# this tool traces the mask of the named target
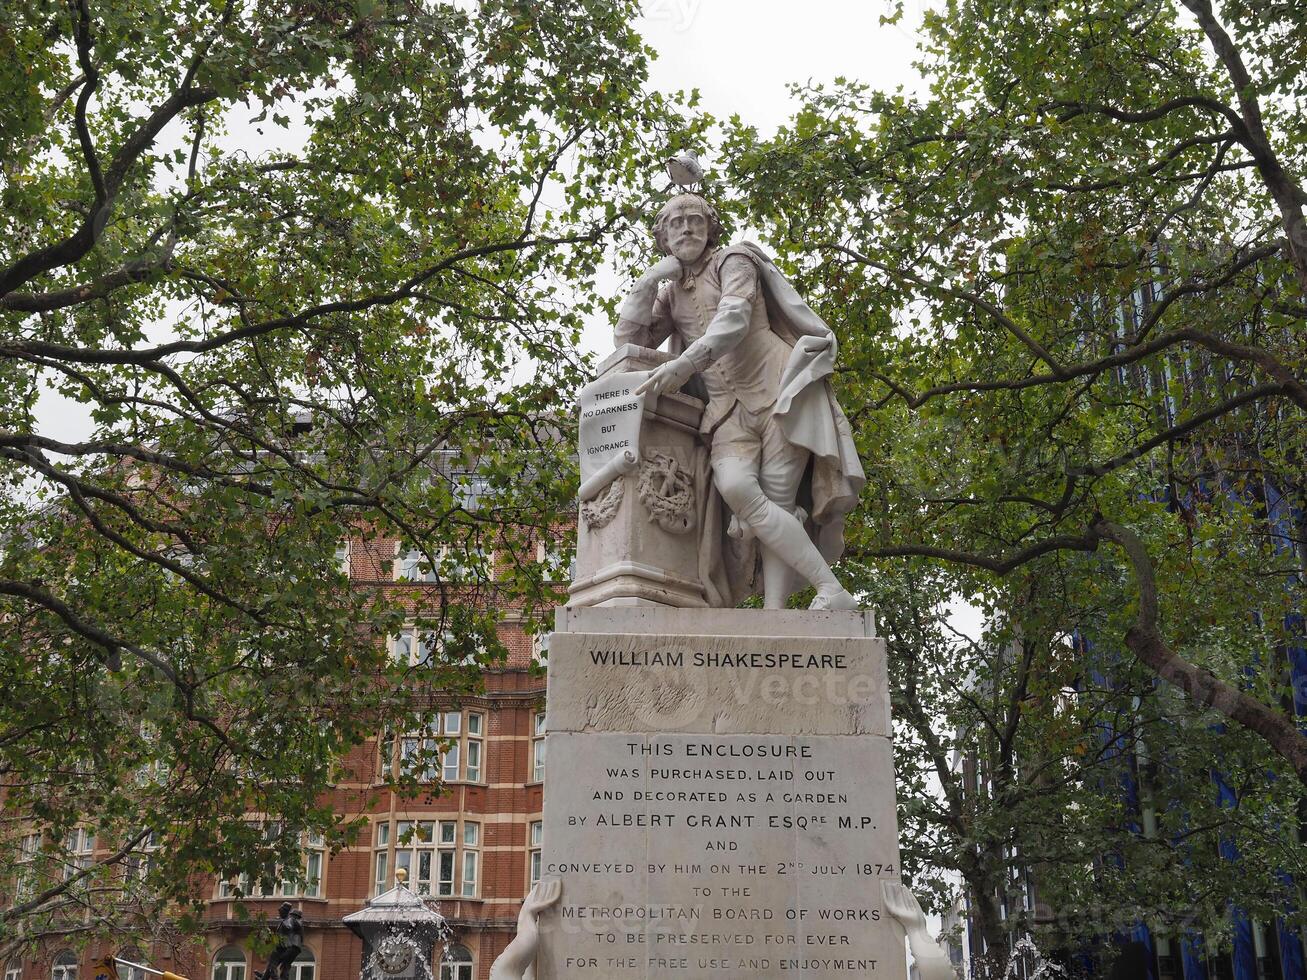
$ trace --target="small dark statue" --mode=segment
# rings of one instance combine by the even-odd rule
[[[254,980],[289,980],[291,965],[301,951],[304,942],[301,910],[292,908],[291,903],[283,903],[278,910],[278,920],[274,927],[278,936],[277,946],[270,956],[265,971],[253,973]]]

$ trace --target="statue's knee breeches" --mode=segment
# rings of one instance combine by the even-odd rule
[[[765,515],[770,502],[761,487],[756,465],[752,461],[736,457],[728,457],[713,460],[714,484],[731,511],[740,520],[751,526],[757,525]]]

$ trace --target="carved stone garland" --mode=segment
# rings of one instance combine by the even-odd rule
[[[650,513],[651,519],[671,534],[686,534],[696,526],[694,485],[691,476],[683,470],[674,458],[662,453],[645,453],[641,464],[637,484],[637,497]]]
[[[588,529],[599,529],[610,523],[617,514],[624,496],[624,477],[618,476],[592,499],[581,503],[580,513]]]

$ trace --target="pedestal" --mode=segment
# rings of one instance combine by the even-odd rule
[[[697,526],[709,480],[708,453],[697,432],[705,403],[686,394],[664,394],[644,413],[639,440],[640,458],[634,472],[617,476],[614,485],[600,498],[582,503],[578,520],[577,567],[568,602],[574,606],[602,606],[656,604],[680,607],[701,607],[707,605],[698,567]],[[597,379],[630,371],[648,371],[672,357],[663,352],[628,344],[619,348],[599,365]],[[674,488],[690,489],[687,509],[667,505]]]
[[[883,907],[881,882],[898,881],[899,863],[884,643],[874,636],[871,613],[665,608],[561,608],[550,648],[543,872],[563,880],[562,901],[542,915],[538,980],[838,978],[905,977],[903,931]]]

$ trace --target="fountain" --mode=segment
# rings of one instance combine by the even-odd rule
[[[363,940],[361,980],[433,980],[432,963],[433,951],[438,943],[444,950],[452,933],[445,919],[422,898],[407,887],[405,869],[396,871],[397,884],[391,889],[369,901],[363,909],[345,916],[342,921]]]

